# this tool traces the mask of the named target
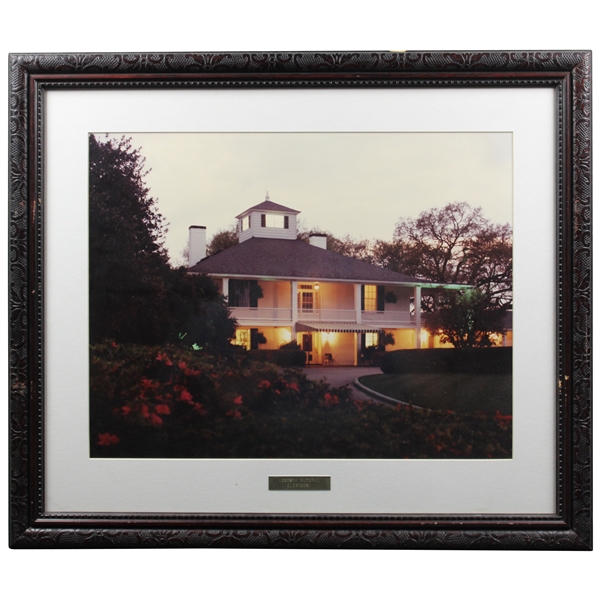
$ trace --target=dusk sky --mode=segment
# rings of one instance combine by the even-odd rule
[[[161,212],[170,226],[165,243],[172,262],[180,264],[190,225],[206,225],[208,240],[218,231],[235,224],[235,215],[264,200],[267,190],[272,201],[300,211],[300,227],[325,229],[340,237],[348,234],[356,238],[391,240],[399,218],[417,217],[420,212],[452,202],[463,202],[482,207],[484,216],[496,224],[512,223],[513,166],[512,133],[472,133],[111,133],[115,138],[125,134],[146,158],[146,167],[152,170],[145,178]]]

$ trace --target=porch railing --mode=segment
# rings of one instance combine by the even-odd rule
[[[230,312],[232,316],[239,320],[275,321],[279,321],[290,322],[292,318],[292,312],[291,308],[277,308],[261,307],[257,308],[253,307],[230,307]]]
[[[373,323],[409,324],[415,322],[415,317],[408,311],[362,311],[362,321],[365,323]]]
[[[298,321],[304,321],[341,322],[352,323],[356,323],[356,311],[347,309],[324,309],[298,309]]]
[[[283,322],[292,323],[292,308],[255,307],[230,307],[231,315],[239,320],[274,322]],[[356,323],[356,311],[352,309],[304,309],[298,308],[298,322],[327,322]],[[408,311],[361,311],[361,321],[368,324],[397,325],[407,325],[415,322],[415,317]]]

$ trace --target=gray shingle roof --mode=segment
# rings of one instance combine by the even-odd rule
[[[386,269],[296,240],[273,239],[253,237],[248,240],[210,257],[205,258],[188,270],[192,273],[265,277],[306,278],[318,280],[339,280],[385,282],[424,282],[424,280]]]
[[[243,215],[251,211],[262,211],[260,210],[269,211],[277,211],[286,212],[294,214],[298,214],[301,212],[273,202],[269,200],[266,200],[254,206],[247,209],[234,218],[239,218]]]

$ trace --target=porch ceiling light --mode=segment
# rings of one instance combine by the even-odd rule
[[[319,283],[315,283],[314,285],[314,289],[317,290],[318,290],[320,286],[319,287]]]

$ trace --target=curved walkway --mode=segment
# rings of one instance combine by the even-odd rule
[[[313,366],[302,369],[304,373],[309,379],[318,380],[324,379],[331,385],[337,387],[344,385],[349,385],[352,389],[353,397],[358,400],[374,400],[374,397],[365,393],[354,385],[355,380],[361,376],[375,374],[381,374],[381,370],[377,367],[371,367],[337,366],[327,367]]]

